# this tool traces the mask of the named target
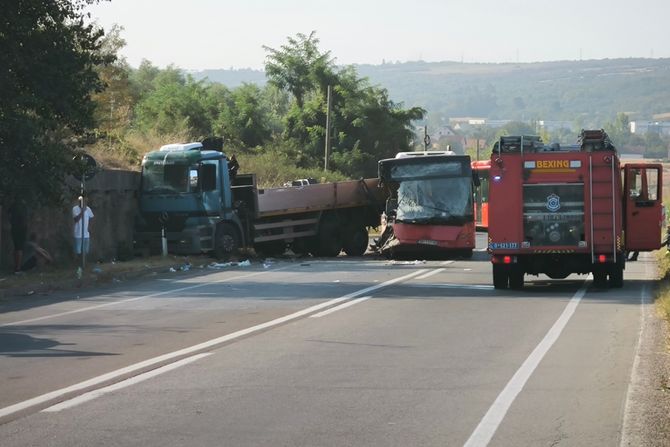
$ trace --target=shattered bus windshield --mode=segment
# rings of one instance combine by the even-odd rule
[[[142,191],[145,193],[183,193],[190,192],[189,177],[189,165],[181,164],[148,163],[144,165],[142,173]]]
[[[396,220],[401,221],[406,221],[418,223],[460,223],[472,218],[473,213],[471,176],[470,172],[464,172],[463,166],[461,162],[425,165],[419,164],[393,166],[391,170],[392,179],[398,182]]]

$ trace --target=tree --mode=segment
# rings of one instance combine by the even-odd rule
[[[370,175],[376,173],[376,161],[407,149],[412,136],[412,121],[423,118],[425,111],[418,107],[406,109],[390,100],[385,89],[370,85],[367,79],[359,77],[353,67],[338,68],[328,52],[321,52],[318,47],[318,41],[313,31],[309,36],[299,34],[278,50],[265,47],[269,54],[266,63],[266,71],[270,85],[291,93],[293,100],[284,118],[284,139],[292,149],[300,167],[314,167],[321,163],[326,133],[326,94],[328,85],[332,87],[332,166],[351,176]]]
[[[32,201],[46,202],[58,200],[62,194],[62,186],[67,174],[76,168],[72,159],[83,138],[94,125],[94,106],[90,95],[103,87],[95,67],[113,62],[114,57],[99,52],[104,31],[84,22],[84,8],[91,0],[25,0],[13,2],[3,2],[3,11],[0,23],[0,106],[0,198],[5,203],[9,196],[20,194]]]
[[[221,114],[215,129],[220,130],[214,133],[223,135],[226,140],[234,146],[240,146],[248,148],[259,146],[269,140],[271,134],[270,125],[270,113],[263,97],[263,93],[258,86],[251,84],[244,84],[231,92],[227,105],[221,109]]]
[[[613,122],[605,124],[604,128],[615,146],[621,150],[630,143],[631,135],[629,124],[629,118],[627,114],[619,112],[616,116]]]
[[[211,132],[211,118],[207,112],[206,103],[207,89],[204,81],[196,81],[190,76],[184,76],[181,71],[173,67],[168,67],[168,69],[160,71],[153,81],[151,90],[136,106],[137,125],[140,129],[164,134],[185,133],[195,138],[209,136]]]
[[[114,25],[101,40],[100,53],[107,58],[116,58],[115,62],[97,67],[99,77],[107,88],[91,96],[96,105],[95,120],[98,125],[98,136],[107,138],[111,147],[111,140],[117,141],[131,124],[132,112],[135,101],[129,78],[130,68],[125,58],[117,57],[119,50],[125,46],[125,40],[121,38],[122,27]]]
[[[262,47],[269,53],[265,65],[265,70],[270,84],[274,85],[281,89],[286,89],[291,92],[297,104],[298,108],[303,109],[305,96],[314,86],[315,81],[323,79],[325,75],[331,74],[329,70],[333,62],[329,52],[321,53],[318,48],[319,40],[315,37],[316,32],[312,31],[308,36],[299,32],[295,38],[289,36],[288,44],[282,45],[279,50],[266,46]]]

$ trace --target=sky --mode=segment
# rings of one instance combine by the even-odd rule
[[[145,59],[160,67],[171,65],[190,70],[244,68],[262,69],[267,55],[263,47],[280,48],[289,36],[316,31],[321,51],[329,51],[339,65],[413,61],[522,62],[640,57],[655,58],[670,57],[670,0],[459,0],[333,0],[329,1],[317,0],[110,0],[88,7],[92,18],[106,30],[115,24],[124,28],[121,35],[127,42],[120,54],[135,68]]]

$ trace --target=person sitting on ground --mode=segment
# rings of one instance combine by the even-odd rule
[[[36,233],[31,233],[28,240],[23,247],[23,262],[21,266],[21,271],[27,271],[32,269],[41,264],[53,262],[53,259],[47,250],[40,246],[36,241]]]
[[[11,232],[14,249],[14,273],[20,273],[23,262],[23,248],[26,242],[27,226],[27,212],[26,205],[22,198],[15,197],[9,209],[11,228]]]

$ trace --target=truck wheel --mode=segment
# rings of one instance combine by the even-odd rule
[[[277,241],[273,241],[265,242],[254,244],[254,249],[259,256],[278,256],[284,254],[286,247],[286,243],[282,240]]]
[[[342,237],[340,228],[336,219],[330,218],[332,219],[327,219],[321,224],[318,235],[318,240],[317,255],[325,257],[334,257],[338,256],[342,249]]]
[[[509,280],[509,274],[508,270],[506,266],[497,264],[493,264],[493,283],[495,289],[507,289]]]
[[[296,240],[290,244],[290,247],[293,252],[298,255],[305,256],[310,254],[315,254],[317,245],[316,237],[309,237],[307,238],[301,238]]]
[[[343,245],[343,249],[348,256],[362,256],[366,251],[368,247],[369,241],[368,233],[365,227],[362,226],[358,227],[349,228]]]
[[[231,256],[237,252],[240,246],[240,240],[238,232],[236,228],[229,224],[220,224],[216,230],[214,249],[214,254],[217,259],[222,260],[228,260]]]
[[[510,289],[519,290],[523,288],[524,282],[524,272],[520,265],[515,265],[510,268],[509,275],[509,285]]]
[[[624,283],[623,276],[623,269],[624,271],[623,265],[617,264],[611,267],[609,274],[609,283],[610,287],[615,288],[622,288]]]

